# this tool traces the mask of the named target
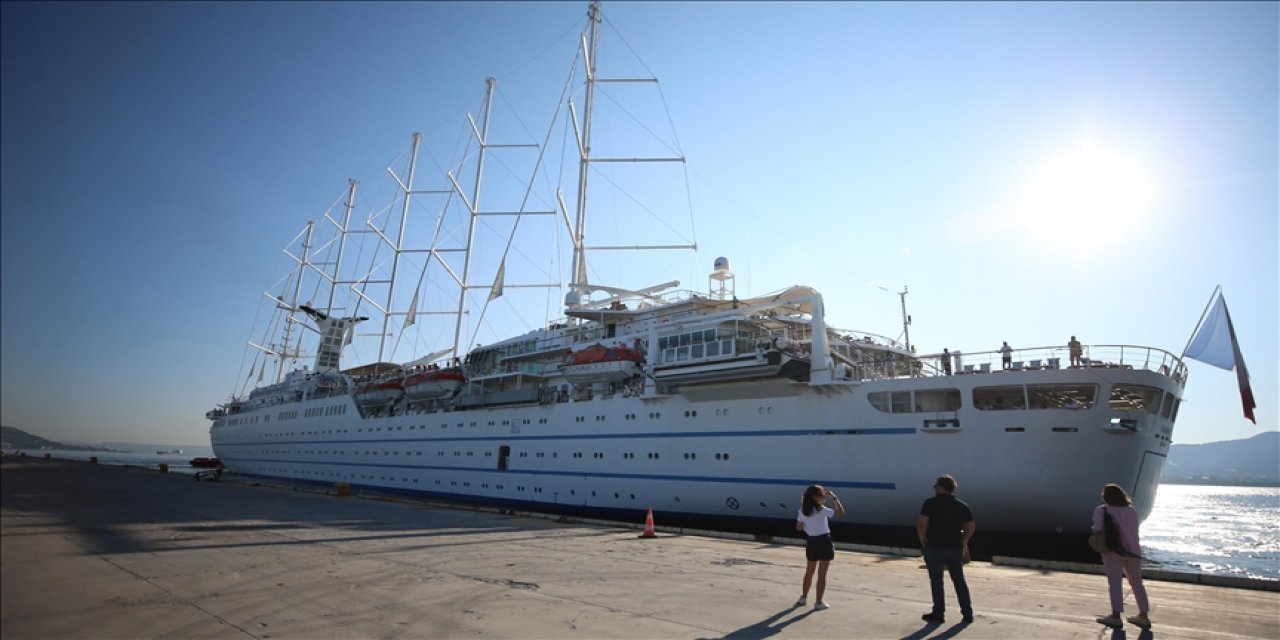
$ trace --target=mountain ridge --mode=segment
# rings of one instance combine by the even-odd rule
[[[1256,434],[1249,438],[1198,444],[1175,444],[1171,446],[1167,462],[1160,481],[1170,483],[1280,486],[1280,432],[1269,431]]]

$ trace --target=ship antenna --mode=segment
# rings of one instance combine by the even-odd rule
[[[912,351],[909,335],[909,327],[911,323],[911,317],[907,313],[905,302],[905,298],[908,293],[908,288],[905,284],[902,291],[897,294],[900,295],[902,311],[904,332],[904,339],[908,353]]]

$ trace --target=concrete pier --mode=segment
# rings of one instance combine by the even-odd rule
[[[975,562],[966,569],[977,615],[974,624],[962,625],[949,584],[947,622],[930,626],[919,619],[929,608],[929,584],[920,558],[840,550],[830,572],[826,612],[794,607],[805,562],[801,546],[665,533],[657,512],[658,538],[642,540],[634,529],[408,502],[365,499],[246,483],[229,476],[219,483],[195,482],[188,476],[68,461],[7,457],[0,464],[0,634],[7,640],[34,638],[816,638],[1127,639],[1280,638],[1280,592],[1148,580],[1154,626],[1146,633],[1131,624],[1115,632],[1093,622],[1108,606],[1105,579],[1099,575]]]

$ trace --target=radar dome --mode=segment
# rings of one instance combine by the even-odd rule
[[[565,303],[566,307],[576,307],[580,305],[581,299],[580,294],[576,291],[571,290],[565,294]]]
[[[718,272],[721,271],[730,271],[729,260],[725,257],[719,257],[715,259],[713,269]]]

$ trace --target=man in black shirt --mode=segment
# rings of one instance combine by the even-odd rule
[[[933,604],[932,612],[922,616],[923,620],[936,623],[944,622],[945,597],[942,576],[944,567],[950,574],[965,624],[973,622],[973,612],[968,589],[963,573],[963,563],[969,560],[968,544],[975,531],[973,515],[968,505],[953,496],[957,483],[951,475],[944,475],[937,478],[934,486],[935,496],[926,500],[923,504],[917,524],[917,530],[930,580]]]

